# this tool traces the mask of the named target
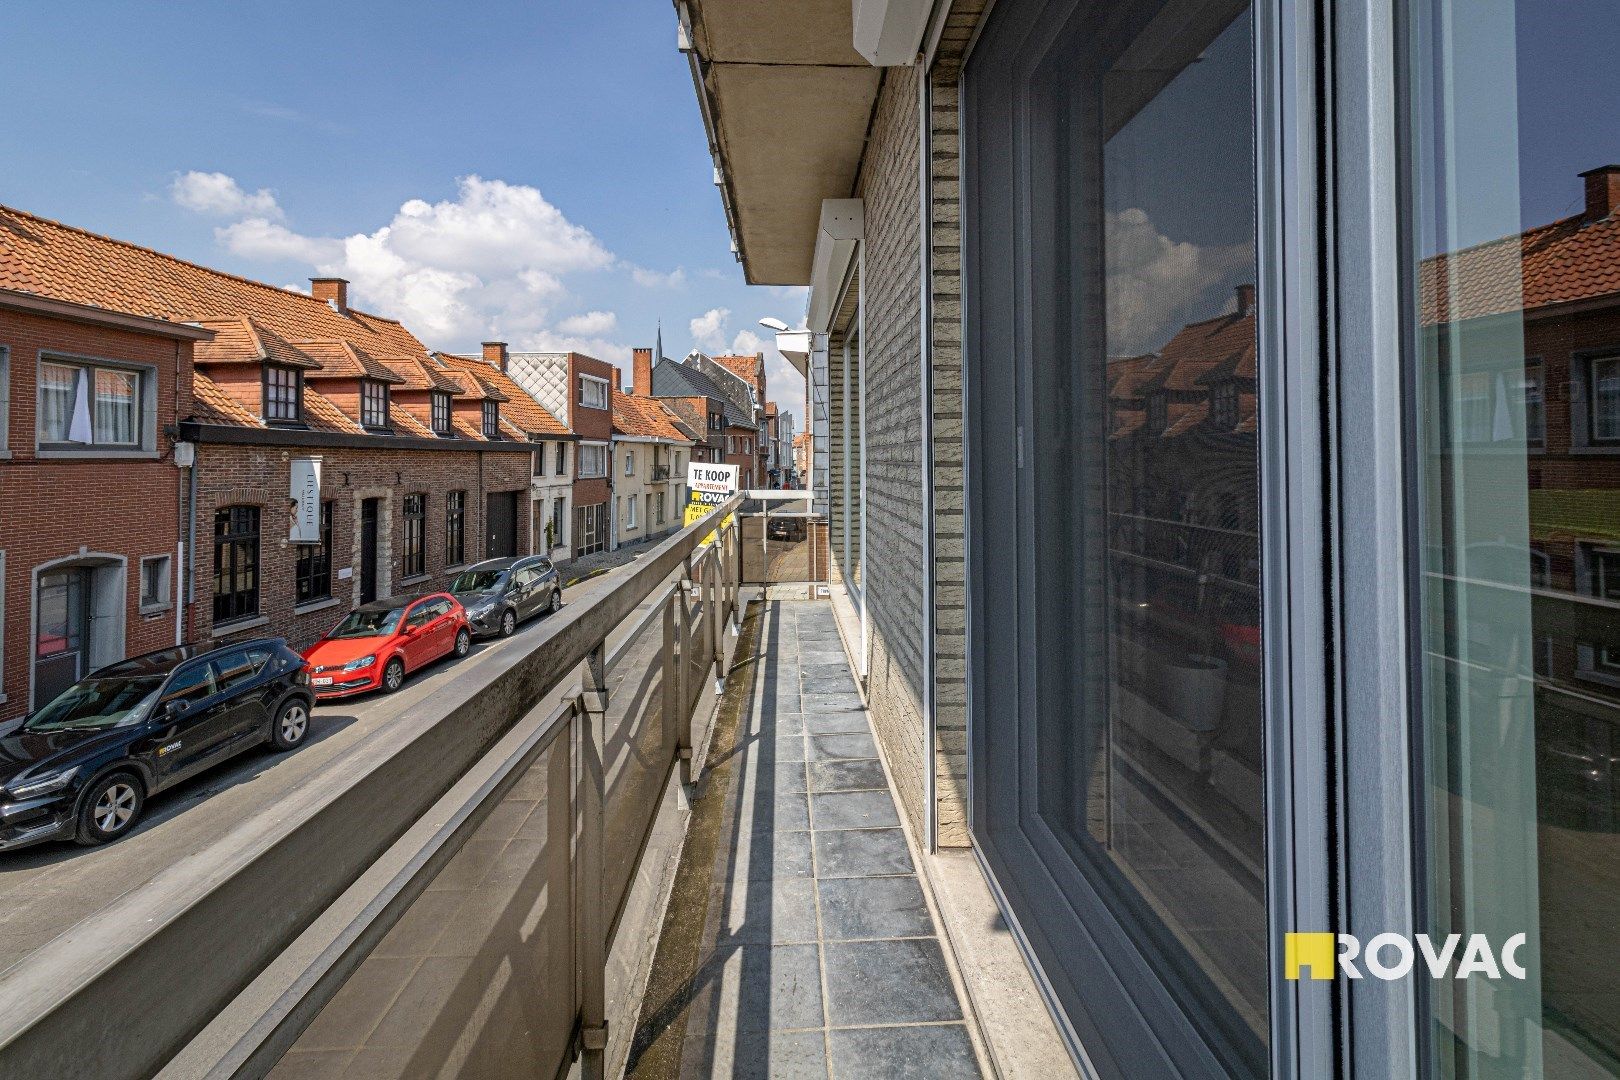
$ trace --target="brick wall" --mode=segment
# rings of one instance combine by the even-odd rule
[[[964,516],[963,393],[959,123],[958,85],[962,55],[984,11],[986,0],[955,0],[947,17],[930,77],[929,166],[930,206],[930,330],[933,503],[935,790],[937,841],[941,846],[967,846],[967,776]]]
[[[78,561],[96,565],[100,587],[110,587],[121,577],[123,637],[103,639],[121,656],[159,649],[174,642],[176,614],[172,606],[142,614],[139,604],[139,570],[142,557],[169,555],[171,572],[179,536],[179,471],[172,462],[172,441],[162,430],[190,411],[191,342],[0,309],[0,348],[10,379],[0,378],[0,406],[6,415],[4,454],[0,454],[0,697],[0,721],[29,711],[35,569],[51,563],[59,567]],[[87,460],[42,459],[35,456],[37,372],[42,351],[148,366],[156,383],[155,458],[135,457]]]
[[[873,723],[895,773],[900,800],[920,833],[925,827],[926,728],[923,715],[924,643],[923,491],[920,320],[921,225],[919,202],[919,161],[918,70],[914,68],[888,68],[876,105],[857,192],[865,201],[866,227],[862,273],[862,364],[865,369],[865,429],[866,549],[862,570],[870,624],[867,694]]]
[[[246,503],[261,506],[259,616],[267,621],[239,629],[240,633],[280,635],[300,649],[324,633],[359,601],[358,527],[363,499],[379,498],[378,597],[400,593],[416,595],[446,588],[446,495],[453,490],[465,491],[465,563],[484,558],[486,495],[493,492],[519,491],[517,532],[520,551],[526,551],[531,533],[530,454],[517,452],[239,446],[204,443],[199,445],[198,548],[194,637],[200,641],[214,636],[212,596],[214,514],[219,507]],[[291,458],[318,455],[322,458],[322,499],[333,501],[331,598],[294,609],[298,546],[286,541],[286,502]],[[402,582],[403,534],[402,497],[417,493],[426,495],[424,527],[426,578]],[[339,576],[344,568],[353,570],[350,578]]]

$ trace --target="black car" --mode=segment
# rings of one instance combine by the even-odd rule
[[[482,637],[511,635],[521,621],[538,614],[559,610],[562,605],[562,586],[558,572],[550,560],[541,556],[522,556],[487,560],[462,571],[453,581],[449,590],[465,607],[474,635]]]
[[[139,818],[148,797],[262,743],[290,751],[307,738],[313,699],[303,659],[280,639],[262,639],[214,649],[181,646],[136,657],[100,669],[76,683],[0,738],[0,851],[69,836],[86,846],[108,842],[128,832]]]

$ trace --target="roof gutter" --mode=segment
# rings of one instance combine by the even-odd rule
[[[467,439],[449,439],[325,432],[306,429],[276,428],[272,429],[246,428],[200,423],[192,419],[180,422],[181,437],[186,441],[223,445],[285,446],[369,449],[396,449],[474,452],[533,453],[536,443],[514,440],[478,441]]]
[[[0,289],[0,308],[87,324],[185,340],[200,341],[212,340],[214,332],[196,325],[179,323],[107,309],[9,289]]]

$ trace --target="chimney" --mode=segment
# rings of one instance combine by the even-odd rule
[[[613,373],[612,389],[620,393],[624,393],[624,386],[622,378],[622,369],[616,365],[612,367]]]
[[[346,279],[335,277],[311,278],[311,294],[315,299],[325,302],[340,314],[346,315],[349,311],[347,299],[347,287],[349,283]]]
[[[1589,224],[1609,218],[1620,206],[1620,165],[1610,164],[1580,173],[1585,183],[1585,211],[1582,222]]]
[[[487,363],[497,368],[503,373],[507,372],[508,361],[507,343],[500,341],[488,341],[482,343],[482,359]]]
[[[1235,291],[1236,297],[1236,313],[1238,317],[1245,317],[1254,312],[1256,304],[1256,286],[1252,284],[1243,284],[1236,287]]]
[[[649,348],[638,348],[633,350],[633,394],[642,397],[652,397],[651,385],[653,361],[653,351]]]

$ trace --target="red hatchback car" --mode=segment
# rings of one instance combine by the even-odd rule
[[[418,598],[396,597],[369,603],[353,610],[328,634],[302,654],[310,672],[312,688],[318,699],[328,699],[379,689],[392,693],[402,685],[406,674],[448,655],[465,656],[471,647],[471,633],[464,608],[451,594],[439,593]]]

